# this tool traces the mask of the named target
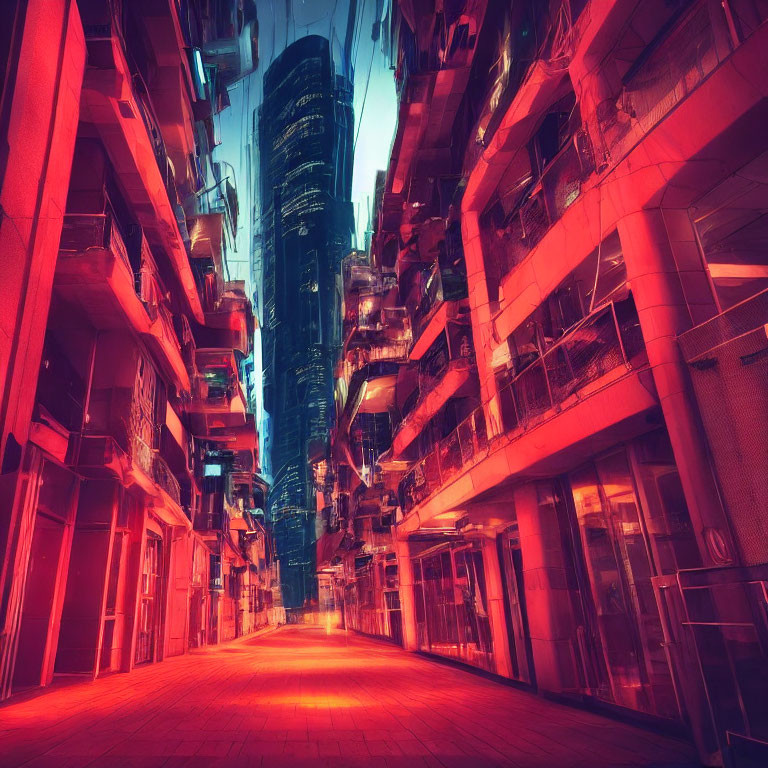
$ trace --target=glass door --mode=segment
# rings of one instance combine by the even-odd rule
[[[459,645],[458,649],[459,657],[471,664],[491,671],[495,671],[492,650],[492,643],[484,571],[481,551],[469,547],[453,550],[454,570],[454,598],[456,606]]]
[[[419,649],[459,660],[495,672],[482,551],[466,545],[459,548],[446,548],[418,559],[414,563],[414,590]]]
[[[155,660],[157,628],[158,624],[161,592],[161,562],[162,541],[160,537],[151,532],[147,531],[147,539],[145,547],[142,568],[140,588],[140,600],[135,659],[136,664],[150,662]]]
[[[532,678],[529,659],[529,638],[524,601],[522,558],[517,523],[500,536],[500,548],[506,605],[509,628],[508,633],[513,674],[514,678],[526,683],[532,683]]]
[[[665,646],[665,639],[653,583],[654,572],[625,451],[620,451],[571,474],[570,484],[576,511],[577,522],[596,613],[600,640],[610,679],[611,697],[617,704],[669,718],[680,718],[680,713]]]

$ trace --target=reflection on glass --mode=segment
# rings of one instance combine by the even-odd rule
[[[503,574],[509,624],[510,653],[513,677],[524,682],[531,683],[531,678],[528,654],[528,631],[525,619],[525,609],[522,597],[524,593],[523,584],[522,557],[517,525],[504,533],[501,538]]]
[[[662,628],[652,583],[652,566],[641,523],[639,510],[625,451],[605,458],[573,474],[570,480],[604,654],[610,675],[613,700],[621,705],[667,717],[680,717],[663,641]]]
[[[415,562],[414,573],[417,628],[420,648],[437,654],[459,659],[475,666],[494,671],[493,654],[482,553],[478,550],[466,546],[458,549],[446,549],[423,557]]]

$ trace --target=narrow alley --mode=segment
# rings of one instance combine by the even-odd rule
[[[650,766],[680,768],[696,765],[692,748],[685,743],[564,705],[404,651],[392,644],[316,627],[285,627],[247,640],[210,648],[135,669],[131,675],[112,675],[90,683],[59,684],[26,698],[16,698],[0,709],[0,766],[34,768],[108,768],[191,768],[322,765],[386,768],[512,766],[517,768]]]

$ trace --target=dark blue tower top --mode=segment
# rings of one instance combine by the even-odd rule
[[[271,65],[264,78],[264,97],[259,117],[262,224],[264,249],[264,300],[263,345],[265,408],[271,415],[274,435],[272,454],[274,481],[269,507],[274,522],[287,607],[298,607],[314,594],[314,494],[309,463],[322,454],[333,411],[333,365],[340,340],[340,297],[337,284],[340,263],[351,247],[353,220],[351,201],[353,116],[350,80],[335,73],[328,40],[310,35],[289,46]]]

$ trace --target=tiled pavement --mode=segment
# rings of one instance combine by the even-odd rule
[[[54,686],[41,694],[0,706],[0,766],[34,768],[182,768],[276,768],[284,766],[364,766],[372,768],[472,768],[495,765],[523,768],[618,768],[625,765],[688,768],[697,764],[689,745],[554,702],[406,652],[391,645],[340,632],[329,635],[319,628],[289,627],[256,638],[200,651],[91,683]]]

